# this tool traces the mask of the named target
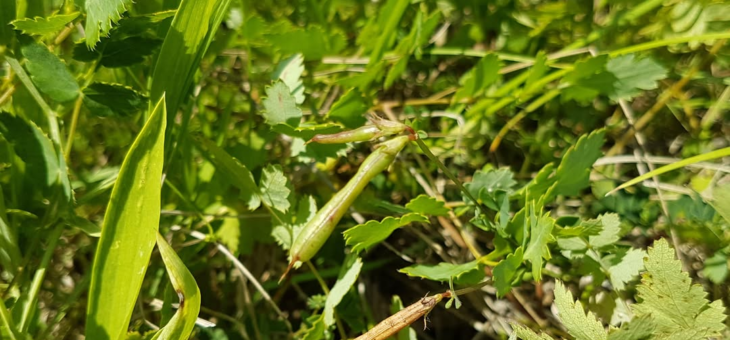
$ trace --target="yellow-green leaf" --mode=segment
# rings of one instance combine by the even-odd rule
[[[165,240],[158,232],[157,237],[157,244],[162,258],[165,265],[173,287],[177,293],[180,299],[178,310],[169,322],[157,333],[153,339],[164,340],[170,340],[187,339],[192,331],[200,310],[201,298],[199,288],[193,276],[171,246]]]
[[[147,267],[152,249],[156,241],[160,212],[160,199],[166,117],[164,95],[154,108],[147,122],[127,153],[114,186],[104,220],[101,236],[95,254],[87,311],[86,339],[119,339],[127,332],[127,328]]]

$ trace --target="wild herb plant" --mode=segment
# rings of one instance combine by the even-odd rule
[[[378,1],[87,0],[83,2],[0,0],[0,294],[0,338],[5,339],[409,339],[696,339],[729,337],[727,314],[730,237],[729,130],[730,5],[722,1]]]

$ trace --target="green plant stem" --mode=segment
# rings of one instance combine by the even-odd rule
[[[0,303],[0,320],[1,324],[7,331],[8,340],[21,340],[21,334],[19,334],[17,329],[13,321],[12,316],[7,308],[4,303]]]
[[[309,261],[305,261],[313,274],[320,285],[323,291],[326,295],[330,295],[330,291],[325,281],[319,274],[315,266]],[[339,333],[340,333],[341,339],[348,339],[347,335],[344,331],[344,326],[341,321],[339,317],[335,313],[335,319]]]
[[[72,148],[74,137],[77,126],[80,110],[83,100],[83,94],[79,94],[79,96],[76,101],[74,107],[72,114],[71,122],[64,151],[64,156],[67,162],[69,162],[69,158],[70,152]]]
[[[465,188],[459,179],[455,177],[447,167],[432,153],[427,145],[420,139],[415,139],[416,142],[420,148],[428,158],[436,164],[446,175],[451,181],[455,183],[460,190],[471,200],[473,201],[475,205],[481,205],[478,200],[474,198],[470,192]]]
[[[644,51],[660,47],[698,41],[704,41],[720,39],[730,39],[730,32],[724,32],[722,33],[716,33],[693,36],[687,36],[658,40],[626,47],[605,53],[612,57],[614,57],[626,54]]]
[[[38,295],[52,256],[57,245],[64,227],[64,224],[58,224],[51,232],[47,238],[48,243],[39,267],[35,273],[28,292],[26,303],[22,312],[19,324],[19,331],[22,333],[26,333],[30,325],[30,320],[34,313],[37,307]]]

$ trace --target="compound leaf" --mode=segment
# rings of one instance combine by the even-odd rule
[[[386,239],[394,231],[399,228],[414,222],[428,223],[428,218],[418,213],[410,213],[398,218],[394,217],[387,217],[381,221],[369,221],[346,230],[344,234],[347,245],[353,246],[352,251],[357,252],[367,249]]]
[[[579,301],[574,301],[571,292],[567,290],[561,281],[555,281],[555,303],[558,309],[560,319],[570,334],[578,340],[603,340],[607,339],[607,335],[603,326],[591,312],[586,313]]]

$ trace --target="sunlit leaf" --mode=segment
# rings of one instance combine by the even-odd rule
[[[267,98],[263,100],[265,111],[261,112],[267,123],[271,125],[284,124],[294,127],[298,127],[302,115],[301,111],[296,104],[295,100],[286,84],[280,81],[278,81],[266,89]]]
[[[458,283],[466,282],[473,283],[480,282],[484,276],[480,262],[477,260],[462,264],[440,263],[436,265],[415,265],[400,269],[399,272],[406,274],[413,277],[418,277],[436,281],[447,282],[452,279]]]
[[[122,15],[132,4],[132,0],[87,0],[84,4],[87,15],[86,23],[84,29],[86,33],[86,43],[89,49],[93,49],[96,44],[99,40],[101,36],[108,34],[112,26],[112,23],[118,22]]]
[[[554,194],[571,196],[579,194],[581,190],[589,186],[589,176],[594,162],[602,155],[601,148],[603,146],[605,130],[598,130],[586,135],[582,136],[565,154],[555,175],[555,179],[557,183]]]
[[[269,164],[263,171],[260,187],[261,197],[263,203],[272,208],[285,212],[289,209],[290,205],[288,198],[290,190],[287,186],[287,180],[283,173],[283,169],[278,165],[273,165]]]
[[[406,204],[405,208],[409,210],[423,215],[440,216],[448,216],[449,209],[445,207],[445,203],[427,195],[420,195],[412,200]]]
[[[337,281],[328,294],[323,313],[325,326],[333,326],[335,322],[334,316],[335,308],[342,300],[345,295],[355,283],[363,265],[362,261],[359,257],[351,256],[342,270],[340,275]]]
[[[571,292],[567,290],[561,281],[556,281],[555,290],[555,304],[559,312],[559,318],[570,334],[577,340],[603,340],[607,339],[607,334],[602,324],[596,318],[594,314],[589,311],[587,314],[579,301],[574,301]]]
[[[367,249],[385,240],[394,231],[399,228],[414,222],[428,223],[428,218],[418,213],[409,213],[399,218],[391,217],[387,217],[381,221],[368,221],[367,223],[358,225],[347,230],[344,233],[346,244],[352,246],[352,252],[359,252]]]
[[[497,290],[497,294],[501,297],[508,293],[511,289],[513,280],[523,260],[523,248],[519,247],[514,253],[510,254],[496,265],[493,270],[494,285]]]
[[[290,89],[295,99],[296,104],[302,104],[304,100],[304,86],[301,77],[304,71],[303,58],[301,54],[296,54],[291,57],[279,63],[279,65],[272,75],[273,80],[280,79]]]
[[[79,11],[66,14],[56,14],[46,17],[27,18],[15,20],[11,23],[16,30],[20,30],[25,34],[32,35],[47,36],[58,33],[62,29],[79,15]]]
[[[155,243],[160,216],[161,181],[162,177],[164,138],[166,112],[163,97],[152,110],[150,117],[128,152],[121,167],[117,180],[112,191],[110,202],[105,215],[104,223],[94,259],[87,311],[86,337],[96,339],[118,339],[126,333],[128,325],[149,261],[151,253]]]
[[[369,108],[362,95],[356,88],[352,88],[337,100],[332,106],[328,115],[329,118],[344,125],[349,128],[356,128],[362,126],[366,121],[365,114]]]
[[[60,102],[65,102],[75,99],[79,94],[79,87],[75,79],[71,74],[64,63],[54,54],[49,51],[45,46],[28,38],[23,40],[21,47],[21,52],[26,59],[25,65],[34,83],[40,91],[46,94],[54,100]]]

